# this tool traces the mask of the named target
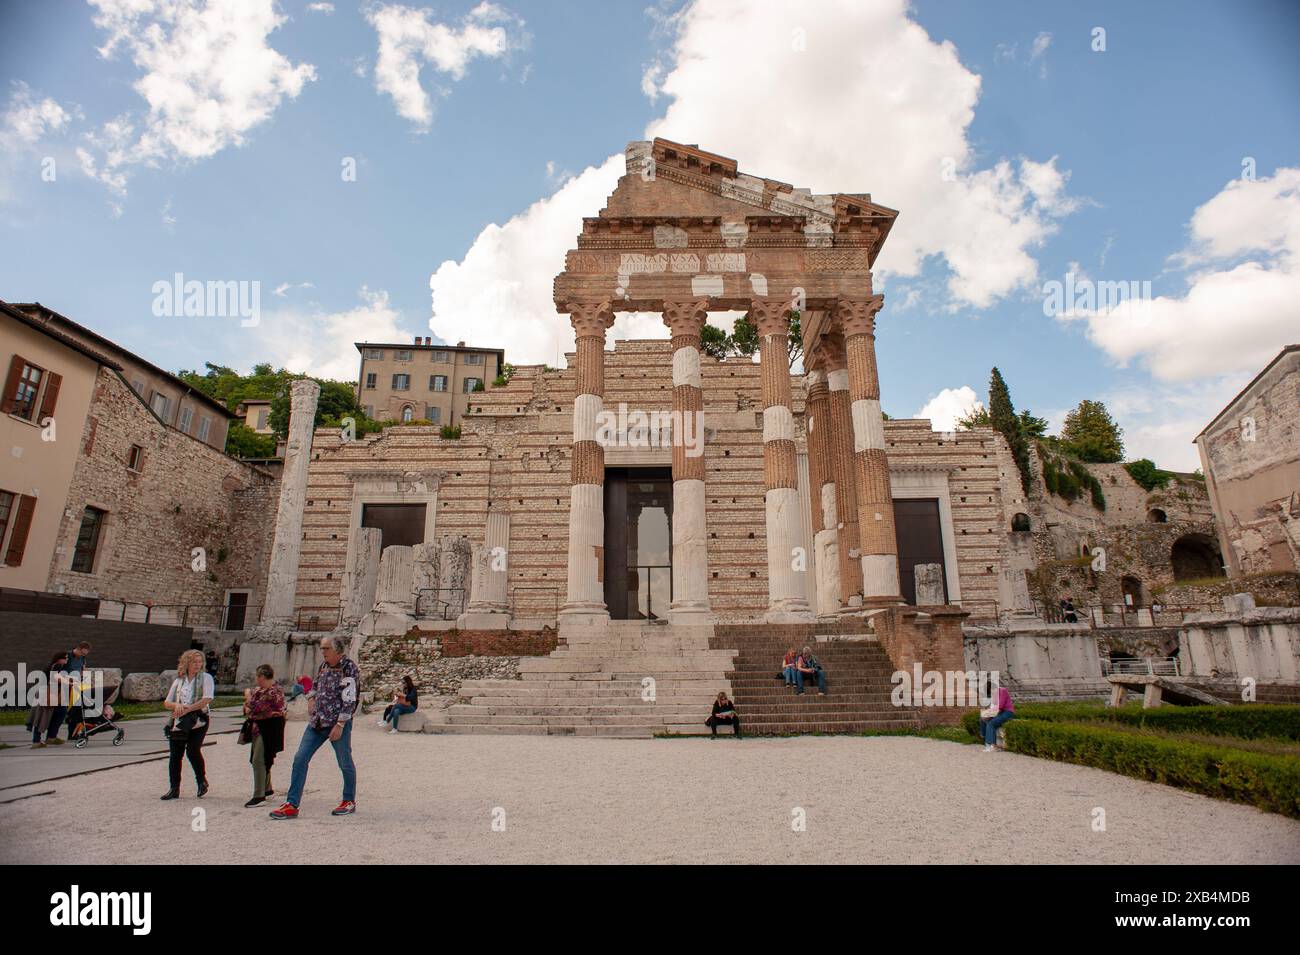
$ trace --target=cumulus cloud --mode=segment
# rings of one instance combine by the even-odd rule
[[[1089,339],[1120,365],[1137,361],[1163,382],[1181,382],[1239,372],[1257,372],[1285,345],[1299,339],[1295,302],[1300,301],[1300,168],[1281,168],[1271,177],[1254,181],[1236,180],[1196,210],[1191,219],[1189,244],[1173,260],[1190,269],[1185,293],[1155,297],[1148,302],[1127,301],[1113,307],[1078,311],[1061,319],[1084,321]]]
[[[76,107],[64,107],[51,97],[38,98],[24,81],[14,81],[11,96],[0,121],[6,142],[11,144],[29,145],[37,143],[49,133],[63,131],[79,111]]]
[[[964,385],[957,388],[945,388],[928,400],[925,405],[914,414],[913,418],[927,418],[931,420],[933,431],[948,432],[956,429],[958,419],[964,417],[974,409],[983,407],[975,391],[970,386]]]
[[[1040,32],[1033,41],[1029,58],[1030,64],[1038,62],[1040,69],[1040,77],[1045,79],[1047,75],[1046,53],[1052,42],[1052,34],[1048,32]]]
[[[723,0],[689,5],[660,24],[670,47],[644,71],[643,91],[666,102],[665,112],[643,134],[694,143],[739,160],[742,170],[819,191],[870,192],[875,201],[903,211],[877,264],[878,278],[917,276],[931,256],[948,266],[946,307],[983,307],[1036,284],[1039,269],[1032,251],[1057,229],[1056,220],[1073,209],[1057,159],[1003,158],[981,169],[968,135],[979,93],[981,79],[962,65],[952,43],[934,41],[908,14],[904,0],[864,4],[847,0],[816,0],[797,5],[772,5],[759,0]],[[556,334],[538,328],[556,328],[550,286],[586,215],[599,211],[622,169],[621,153],[591,168],[508,223],[486,227],[461,262],[444,262],[432,277],[437,314],[431,327],[469,326],[492,313],[497,332],[520,361],[555,361]],[[561,348],[571,348],[572,332],[560,326]]]
[[[205,159],[228,147],[242,145],[252,130],[267,121],[286,99],[294,99],[316,75],[312,64],[295,64],[270,46],[267,39],[286,19],[277,13],[274,0],[249,0],[236,4],[197,0],[89,0],[96,11],[93,21],[108,37],[98,51],[107,60],[123,50],[142,74],[132,86],[148,106],[143,117],[125,113],[89,134],[80,154],[83,171],[121,194],[125,189],[131,165]]]
[[[329,2],[315,2],[307,4],[307,11],[322,13],[329,15],[334,12],[334,4]]]
[[[462,79],[470,62],[479,57],[498,58],[527,43],[523,20],[498,5],[484,0],[463,17],[458,27],[431,21],[433,10],[412,8],[396,4],[386,4],[366,9],[365,16],[378,35],[378,50],[374,73],[376,89],[392,98],[399,115],[410,121],[421,131],[429,131],[434,115],[433,102],[421,82],[421,68],[428,64],[434,73],[456,80]],[[434,91],[441,96],[447,95],[448,88],[434,84]]]
[[[240,338],[240,351],[293,371],[336,380],[355,381],[359,365],[359,355],[353,343],[360,341],[409,341],[407,333],[401,328],[397,309],[390,304],[388,292],[363,287],[358,292],[360,302],[353,308],[337,312],[303,309],[288,306],[262,310],[259,325],[240,330],[240,335],[250,335],[252,340]]]

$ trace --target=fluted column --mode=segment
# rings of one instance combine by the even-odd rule
[[[830,432],[829,436],[831,471],[833,477],[835,506],[837,521],[837,550],[841,612],[855,612],[862,607],[862,574],[859,546],[859,527],[853,444],[853,428],[846,355],[842,336],[832,332],[823,338],[822,346],[824,350],[829,392]]]
[[[283,466],[263,619],[275,626],[293,626],[295,622],[295,607],[301,549],[303,518],[315,417],[320,390],[320,386],[309,378],[292,382],[290,388],[291,402],[289,427]]]
[[[852,415],[864,604],[876,606],[901,603],[896,536],[888,464],[886,457],[875,348],[875,316],[883,304],[883,296],[876,295],[862,300],[841,300],[838,313],[846,347]]]
[[[708,588],[707,535],[705,512],[705,486],[703,405],[700,365],[701,330],[707,317],[707,299],[664,303],[663,322],[670,329],[673,354],[673,421],[672,471],[673,483],[672,545],[671,559],[673,592],[669,616],[672,624],[707,624],[710,620]]]
[[[832,463],[830,408],[830,393],[826,371],[812,368],[805,375],[806,402],[805,407],[805,426],[807,434],[810,514],[815,554],[817,616],[828,616],[837,613],[841,606],[838,554],[838,540],[835,478]]]
[[[571,493],[569,524],[567,598],[559,614],[565,624],[597,623],[609,620],[604,598],[604,515],[603,511],[604,449],[596,440],[598,421],[603,408],[605,332],[614,323],[610,302],[567,304],[575,334],[575,393],[571,463]]]
[[[801,562],[796,559],[796,548],[802,546],[800,507],[797,486],[796,455],[790,384],[788,337],[792,306],[789,300],[760,299],[752,302],[748,319],[758,330],[760,353],[761,389],[764,411],[764,470],[769,599],[766,619],[770,622],[792,622],[813,620],[802,575],[807,572],[807,554]]]

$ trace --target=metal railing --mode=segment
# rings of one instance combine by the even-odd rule
[[[417,617],[432,617],[445,620],[454,619],[465,612],[466,604],[466,593],[464,588],[422,588],[416,591],[414,611]]]
[[[1100,657],[1103,676],[1117,675],[1181,676],[1179,657],[1151,658],[1129,658],[1113,659],[1106,657]]]

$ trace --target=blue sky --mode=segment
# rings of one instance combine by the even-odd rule
[[[886,300],[878,342],[884,408],[896,417],[928,410],[940,424],[973,397],[984,398],[990,366],[999,365],[1017,403],[1057,422],[1081,398],[1105,399],[1125,428],[1130,452],[1176,469],[1197,467],[1192,437],[1280,347],[1300,339],[1300,130],[1296,107],[1300,5],[1286,2],[1017,3],[729,0],[688,3],[528,2],[421,4],[248,0],[219,14],[200,0],[6,2],[1,3],[0,299],[43,302],[168,368],[269,361],[340,378],[356,374],[352,341],[429,335],[507,349],[508,360],[555,362],[573,339],[547,294],[563,252],[614,185],[625,143],[659,133],[735,157],[744,171],[823,191],[865,192],[902,213],[876,269]],[[261,282],[261,320],[155,316],[153,284],[179,272],[189,279]],[[1079,281],[1151,282],[1149,308],[1080,309],[1072,318],[1045,315],[1043,285],[1073,272]],[[615,332],[622,337],[666,335],[654,317],[624,317]]]

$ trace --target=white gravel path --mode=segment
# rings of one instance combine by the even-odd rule
[[[207,862],[226,863],[315,858],[335,863],[753,862],[900,863],[1300,863],[1300,821],[1095,770],[946,742],[915,738],[838,738],[639,740],[386,734],[366,718],[353,745],[360,778],[357,815],[336,819],[327,814],[339,798],[340,776],[328,746],[314,760],[300,820],[279,822],[268,820],[266,807],[243,809],[251,784],[246,750],[227,735],[205,750],[213,789],[203,801],[195,799],[187,767],[183,799],[164,804],[165,762],[142,764],[33,787],[57,792],[0,806],[0,863],[185,863],[203,846]],[[289,725],[290,747],[274,770],[277,792],[284,793],[300,724]],[[191,831],[192,809],[206,810],[206,832]],[[1094,807],[1105,809],[1106,832],[1093,831]],[[792,830],[795,808],[806,813],[806,831]],[[492,831],[495,808],[504,810],[505,831]]]

